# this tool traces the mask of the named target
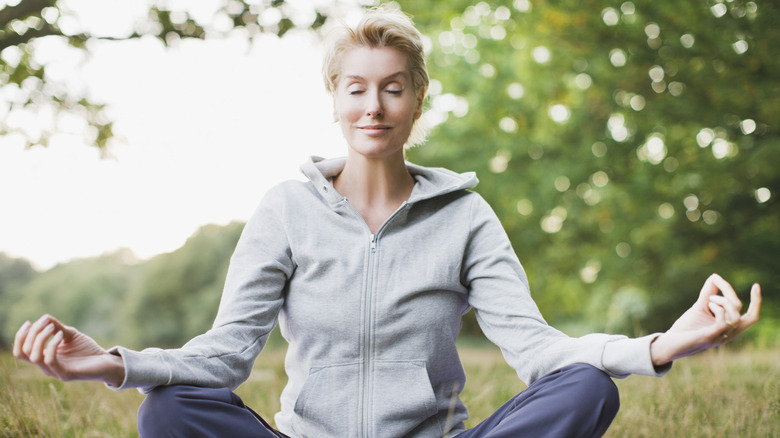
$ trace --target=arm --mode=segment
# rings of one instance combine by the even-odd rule
[[[13,349],[14,356],[38,366],[46,375],[63,381],[78,380],[91,380],[102,381],[110,386],[119,387],[124,380],[125,374],[122,358],[109,353],[88,336],[71,327],[66,326],[50,315],[43,315],[35,323],[25,322],[16,333]]]
[[[719,276],[713,275],[707,280],[696,303],[666,332],[633,339],[618,335],[592,334],[577,338],[571,338],[547,325],[532,300],[525,275],[498,220],[483,200],[475,204],[472,215],[472,236],[464,263],[466,275],[465,281],[470,290],[469,303],[475,308],[480,325],[487,336],[502,349],[507,360],[525,382],[529,383],[554,369],[575,362],[589,363],[616,377],[625,377],[630,374],[661,375],[667,371],[671,361],[725,343],[758,321],[761,299],[759,285],[754,285],[750,306],[746,314],[740,316],[741,303],[732,287]]]
[[[284,229],[274,213],[279,209],[280,195],[266,197],[246,226],[232,258],[218,314],[213,327],[206,333],[195,338],[179,349],[164,350],[156,348],[135,351],[120,347],[107,351],[87,336],[47,315],[32,324],[26,323],[20,328],[15,338],[14,353],[17,358],[36,364],[47,375],[63,380],[97,380],[118,388],[136,387],[146,391],[157,386],[184,383],[202,386],[235,388],[249,375],[253,364],[274,326],[282,303],[285,283],[293,269]]]
[[[178,349],[148,348],[138,352],[118,346],[114,351],[121,355],[126,369],[126,376],[120,388],[137,388],[146,393],[157,386],[165,385],[184,384],[206,387],[223,387],[236,388],[250,375],[254,361],[263,348],[274,326],[283,303],[285,286],[294,269],[284,224],[278,212],[282,210],[286,195],[278,190],[270,190],[245,226],[230,262],[217,315],[211,330],[194,338]]]
[[[548,325],[539,311],[531,295],[525,273],[495,213],[481,197],[474,195],[471,210],[471,229],[468,244],[464,251],[462,281],[469,291],[469,303],[475,310],[478,322],[486,336],[501,349],[508,364],[516,370],[520,379],[529,384],[556,369],[578,362],[590,364],[606,372],[613,377],[625,377],[632,374],[657,376],[666,372],[668,367],[654,368],[650,356],[650,343],[658,334],[632,339],[622,335],[590,334],[581,337],[573,338]]]
[[[758,321],[761,304],[761,293],[759,284],[754,284],[751,290],[751,298],[747,313],[740,315],[742,304],[732,286],[717,274],[713,274],[704,283],[698,299],[672,326],[669,330],[659,336],[651,345],[651,355],[654,366],[661,366],[679,358],[691,355],[728,342]]]

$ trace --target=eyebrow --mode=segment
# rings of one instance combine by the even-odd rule
[[[405,71],[399,71],[397,72],[392,74],[382,79],[382,81],[386,81],[400,76],[405,78],[406,80],[407,78],[407,72]],[[344,79],[349,79],[365,81],[365,77],[358,75],[347,75]]]

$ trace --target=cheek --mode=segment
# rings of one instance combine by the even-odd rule
[[[416,101],[411,101],[400,102],[395,109],[395,113],[399,118],[412,123],[416,118],[417,107],[416,106]]]
[[[336,111],[335,113],[341,123],[348,123],[354,121],[358,119],[362,116],[362,112],[361,108],[353,103],[351,105],[348,103],[342,102],[336,107]]]

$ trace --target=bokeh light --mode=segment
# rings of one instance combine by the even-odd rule
[[[755,191],[755,197],[757,202],[761,204],[763,204],[767,202],[771,199],[771,192],[768,188],[764,187],[761,187]]]
[[[602,10],[602,14],[601,14],[603,22],[608,26],[614,26],[618,24],[620,18],[618,12],[613,8],[609,7]]]
[[[542,46],[537,46],[539,47],[534,48],[532,52],[532,56],[535,61],[540,64],[544,64],[548,63],[551,59],[551,54],[550,50],[546,47]]]
[[[548,112],[551,119],[555,122],[561,124],[566,123],[570,119],[571,113],[570,109],[566,105],[560,104],[556,104],[551,106]]]

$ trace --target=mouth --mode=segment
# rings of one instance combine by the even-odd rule
[[[392,128],[386,125],[365,125],[358,128],[367,135],[372,136],[377,136],[382,134],[386,132]]]

